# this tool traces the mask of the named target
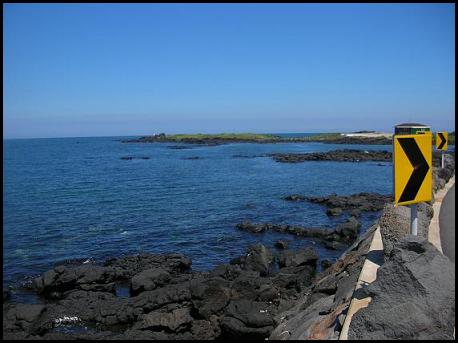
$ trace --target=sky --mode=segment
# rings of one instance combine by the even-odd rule
[[[417,122],[430,125],[433,131],[452,131],[455,127],[455,4],[3,4],[3,136],[7,138],[113,136],[128,136],[158,133],[281,132],[346,132],[361,130],[393,131],[394,125],[405,122]]]

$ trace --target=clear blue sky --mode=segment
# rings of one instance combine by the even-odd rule
[[[306,132],[347,131],[367,129],[391,131],[396,123],[413,121],[431,125],[433,130],[455,130],[455,4],[148,4],[4,4],[3,83],[4,138],[130,135],[139,135],[160,132],[172,133],[219,132]]]

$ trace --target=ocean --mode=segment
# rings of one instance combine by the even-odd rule
[[[323,249],[316,241],[273,232],[254,234],[238,230],[235,225],[247,218],[252,221],[307,226],[334,226],[343,221],[345,217],[328,217],[323,206],[306,202],[289,202],[282,199],[285,195],[300,194],[311,196],[322,196],[332,194],[347,195],[360,192],[392,193],[392,163],[365,162],[359,163],[315,161],[294,164],[274,162],[270,157],[237,158],[233,155],[260,155],[279,152],[315,152],[339,149],[391,150],[391,146],[308,143],[284,143],[270,144],[238,143],[215,146],[193,146],[189,149],[170,149],[176,143],[120,143],[125,137],[99,137],[94,138],[16,139],[4,140],[3,181],[3,286],[16,285],[42,273],[64,260],[82,258],[103,261],[107,258],[142,252],[160,253],[179,252],[191,257],[194,270],[206,270],[243,254],[250,245],[260,242],[272,249],[277,238],[289,241],[291,250],[314,245],[320,257],[335,260],[343,252]],[[377,219],[379,213],[366,213],[361,218],[363,232]],[[123,160],[124,156],[150,157],[146,159]]]

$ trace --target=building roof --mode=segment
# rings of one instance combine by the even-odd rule
[[[413,127],[411,126],[416,127],[428,127],[430,126],[418,123],[401,123],[403,124],[399,124],[394,127],[401,127],[406,126]]]

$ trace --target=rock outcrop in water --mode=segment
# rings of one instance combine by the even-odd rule
[[[385,204],[393,200],[392,196],[378,194],[376,193],[370,193],[362,192],[364,193],[359,193],[348,196],[339,196],[335,194],[331,194],[330,196],[322,197],[306,197],[307,200],[314,203],[325,205],[328,209],[328,215],[334,216],[340,214],[344,211],[348,211],[352,216],[359,216],[363,212],[373,212],[380,211],[384,208]]]
[[[119,159],[123,160],[127,160],[140,159],[146,160],[151,158],[147,156],[124,156]]]
[[[329,161],[350,162],[381,161],[388,162],[392,161],[392,155],[390,151],[362,150],[345,149],[341,150],[338,150],[326,152],[306,153],[275,153],[270,155],[276,162],[291,163],[298,163],[308,161]]]
[[[236,225],[238,229],[254,233],[262,233],[270,230],[281,233],[285,233],[297,236],[317,238],[331,242],[339,242],[352,243],[357,236],[358,231],[361,226],[360,222],[354,217],[350,217],[344,222],[337,225],[335,229],[327,227],[304,227],[286,224],[280,225],[268,223],[253,223],[248,220],[246,220]]]

